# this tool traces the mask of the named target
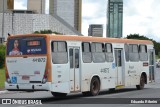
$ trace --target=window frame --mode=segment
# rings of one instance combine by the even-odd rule
[[[129,61],[132,62],[139,62],[140,61],[139,50],[139,44],[132,44],[128,44],[129,52]],[[138,54],[138,60],[133,61],[132,59],[131,61],[131,56],[130,55],[131,53],[136,54]],[[137,52],[134,52],[134,49],[133,49],[135,45],[136,45],[137,49]],[[132,49],[131,47],[132,51],[130,51],[130,50],[130,46],[132,46]],[[127,62],[128,62],[128,61],[127,60]]]
[[[128,44],[129,48],[129,53],[135,53],[139,53],[139,45],[137,44],[132,44]],[[134,48],[133,50],[134,47],[133,46],[135,46],[136,45],[137,48],[137,52],[134,52]],[[132,46],[132,51],[133,52],[130,52],[130,46]]]
[[[81,43],[82,49],[82,57],[83,63],[92,63],[93,61],[92,55],[91,44],[90,42],[83,42]],[[89,62],[85,62],[83,58],[83,53],[91,53],[91,57],[90,55],[91,58],[91,61]],[[84,52],[84,43],[88,43],[89,45],[89,52]]]
[[[148,53],[147,50],[147,45],[143,44],[140,44],[139,47],[139,53]],[[141,47],[141,46],[145,46],[145,52],[142,52]]]
[[[113,50],[113,44],[112,43],[106,43],[104,44],[105,46],[105,61],[108,62],[113,62],[114,61]],[[113,58],[112,61],[107,61],[107,56],[106,55],[107,53],[111,53]],[[108,50],[107,47],[107,46],[109,44],[111,47],[111,52],[106,51]]]
[[[146,44],[139,44],[139,56],[140,61],[144,61],[142,62],[147,61],[149,60],[148,49]],[[140,54],[142,54],[142,53],[147,55],[147,59],[145,60],[141,60],[141,55]],[[141,47],[141,46],[145,46],[145,52],[142,52]]]
[[[82,52],[84,52],[84,43],[88,43],[89,45],[89,52],[91,52],[91,46],[90,42],[82,42]]]
[[[51,43],[50,47],[51,45],[51,52],[52,64],[67,64],[69,62],[68,55],[68,50],[67,41],[56,41],[52,40]],[[53,62],[53,58],[52,53],[54,53],[54,47],[53,49],[54,45],[54,42],[65,42],[65,46],[67,55],[67,59],[66,63],[55,63]],[[56,54],[58,51],[59,53],[58,48]],[[60,52],[63,53],[61,50]],[[58,46],[58,45],[57,44],[57,46]]]
[[[91,43],[91,47],[92,59],[93,63],[105,63],[106,61],[105,48],[105,46],[104,42],[93,42]],[[97,62],[93,60],[94,58],[93,57],[93,53],[103,53],[105,58],[103,62]],[[95,48],[95,51],[96,52],[92,51],[92,44],[96,44],[94,45],[99,44],[103,45],[102,46],[102,52],[97,52]],[[95,47],[96,49],[96,46]]]
[[[108,53],[113,53],[113,49],[112,46],[113,47],[111,43],[107,43],[105,43],[105,52]],[[108,44],[109,44],[110,44],[111,48],[111,52],[106,51],[108,50],[107,47]]]
[[[57,47],[57,52],[68,52],[67,42],[65,41],[51,41],[51,48],[54,42],[55,42],[59,43],[57,42],[65,42],[65,45],[66,51],[58,51],[59,50],[58,45],[57,43]],[[54,52],[54,48],[53,47],[52,52]]]
[[[93,43],[96,44],[102,44],[102,52],[97,52],[95,48],[95,52],[98,53],[105,53],[105,46],[103,42],[93,42],[91,44],[91,52],[93,52],[92,49],[92,45]],[[96,46],[95,47],[96,49]]]

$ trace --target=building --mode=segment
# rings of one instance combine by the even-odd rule
[[[45,14],[45,1],[47,0],[28,0],[27,5],[27,10],[32,10],[38,13],[39,14]]]
[[[83,35],[75,29],[68,23],[57,15],[56,14],[52,15],[44,14],[42,13],[45,13],[45,7],[42,5],[46,4],[43,2],[46,0],[28,0],[28,6],[27,10],[15,10],[7,7],[8,6],[6,0],[4,0],[5,2],[4,3],[6,7],[5,7],[4,7],[7,11],[5,11],[3,15],[3,9],[0,8],[2,11],[1,13],[0,11],[0,42],[5,39],[6,41],[8,33],[15,35],[18,34],[25,34],[34,33],[35,31],[46,30],[51,30],[54,32],[58,32],[65,35]],[[1,6],[3,7],[1,4],[3,4],[3,0],[1,0],[0,1],[0,7]],[[7,0],[9,1],[11,0]],[[13,0],[12,1],[13,3]]]
[[[27,10],[33,10],[37,12],[39,14],[45,14],[45,1],[47,0],[27,0]],[[0,0],[0,13],[2,13],[3,11],[3,3],[4,5],[4,13],[6,10],[13,10],[14,8],[14,0],[4,0]],[[4,1],[4,3],[2,2]]]
[[[14,8],[14,0],[0,0],[0,13],[3,13],[3,5],[4,7],[4,12],[7,10],[11,9],[12,11]],[[4,2],[3,3],[3,1],[4,1]]]
[[[56,15],[63,19],[65,21],[78,31],[81,32],[81,25],[82,21],[81,23],[82,17],[82,0],[50,0],[50,2],[49,9],[50,9],[49,13],[52,15]]]
[[[5,25],[4,21],[5,19],[4,18],[4,14],[2,13],[5,13],[10,10],[13,10],[14,8],[14,0],[0,0],[0,12],[1,18],[0,23],[1,31],[0,36],[1,34],[0,39],[0,43],[3,43],[4,39],[5,39],[4,34],[4,23]]]
[[[8,33],[15,35],[18,34],[26,34],[35,33],[33,32],[47,29],[45,30],[51,30],[55,32],[58,32],[65,35],[83,35],[80,33],[72,27],[67,23],[59,18],[58,16],[54,16],[46,14],[38,14],[33,12],[35,11],[25,10],[11,10],[4,13],[4,32],[3,30],[2,29],[2,23],[3,13],[0,13],[0,32],[1,35],[3,31],[3,40],[4,38],[6,41]],[[0,40],[2,37],[0,34],[0,36]]]
[[[103,25],[101,24],[91,24],[90,26],[89,24],[88,32],[88,36],[102,37],[103,37]]]
[[[106,22],[108,22],[106,31],[107,37],[120,38],[122,37],[123,31],[122,33],[123,29],[123,0],[108,0],[108,3],[107,16],[108,21]]]

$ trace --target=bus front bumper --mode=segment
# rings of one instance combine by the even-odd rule
[[[49,83],[41,84],[10,84],[6,82],[5,83],[5,89],[11,91],[49,91],[50,90]]]

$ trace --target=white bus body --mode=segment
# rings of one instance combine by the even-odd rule
[[[6,76],[5,89],[12,91],[22,91],[29,90],[36,91],[40,90],[51,91],[54,96],[64,96],[68,93],[83,92],[83,94],[87,94],[96,95],[102,90],[111,89],[122,88],[126,86],[137,86],[137,89],[143,89],[144,85],[150,82],[154,81],[154,64],[155,60],[153,43],[149,41],[120,39],[99,38],[89,37],[68,36],[44,35],[20,35],[8,38],[7,46],[6,67]],[[23,53],[28,52],[34,51],[33,54],[27,54],[15,56],[16,55],[9,55],[9,45],[12,39],[16,39],[22,38],[23,43],[25,44],[25,38],[30,38],[26,40],[33,41],[33,45],[31,41],[31,46],[32,47],[22,47]],[[35,45],[39,43],[35,42],[37,39],[36,37],[40,37],[38,40],[42,42],[40,45]],[[42,36],[44,40],[40,40]],[[40,53],[36,53],[37,51],[41,51]],[[44,45],[41,49],[42,44]]]

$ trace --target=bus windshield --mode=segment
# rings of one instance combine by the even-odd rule
[[[20,55],[29,55],[42,54],[46,54],[47,50],[46,49],[46,41],[44,37],[20,37],[16,38],[11,38],[8,40],[7,51],[7,55],[11,56]]]

